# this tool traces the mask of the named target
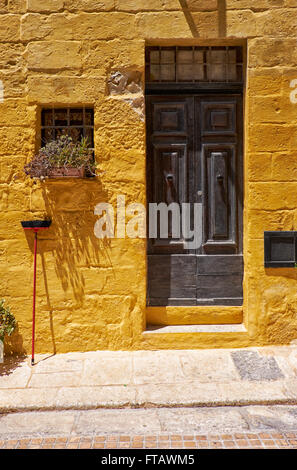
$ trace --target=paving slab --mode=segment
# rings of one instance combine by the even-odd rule
[[[44,373],[32,374],[28,383],[28,388],[42,388],[40,389],[48,388],[71,387],[76,387],[80,385],[81,381],[81,373],[76,372],[71,372],[67,371],[62,373],[57,372],[49,373]]]
[[[230,354],[238,371],[240,375],[243,380],[256,381],[276,380],[284,377],[284,376],[275,359],[273,356],[266,357],[260,356],[258,352],[254,351],[248,351],[245,350],[241,351],[235,351]]]
[[[77,417],[75,413],[65,411],[59,414],[52,412],[40,412],[12,413],[2,416],[0,414],[0,437],[11,437],[17,434],[22,437],[29,435],[35,436],[44,435],[44,436],[56,434],[61,435],[70,434],[73,429],[75,421]]]
[[[32,389],[27,388],[25,389],[6,389],[0,390],[0,412],[2,411],[6,412],[9,411],[30,410],[53,409],[56,405],[57,401],[56,399],[59,389],[51,388],[39,389],[35,389],[35,393]]]
[[[185,379],[189,381],[194,379],[202,383],[208,382],[211,383],[222,383],[241,379],[240,378],[239,374],[229,354],[216,350],[211,355],[206,351],[195,351],[191,354],[181,354],[180,358]]]
[[[239,431],[250,429],[245,419],[238,408],[222,407],[215,407],[213,408],[201,408],[167,409],[166,412],[162,408],[157,411],[161,425],[162,432],[201,433],[206,432],[212,433],[221,432],[230,432],[235,430]]]
[[[101,410],[89,410],[80,413],[73,429],[73,433],[82,435],[93,434],[100,434],[108,432],[110,433],[123,434],[134,432],[137,434],[150,433],[160,433],[162,430],[162,425],[159,416],[155,409],[134,409],[136,410],[123,409],[117,410],[107,409]]]
[[[257,431],[264,430],[269,430],[273,429],[282,430],[295,430],[297,422],[297,407],[277,406],[254,406],[252,407],[247,407],[241,410],[241,415],[245,417],[246,422],[249,423],[249,428]]]
[[[228,384],[224,383],[219,384],[218,387],[221,397],[221,404],[232,405],[264,404],[293,403],[297,402],[297,396],[290,393],[286,387],[287,382],[283,380],[284,381],[266,382],[262,381],[256,382],[229,382]]]
[[[185,376],[183,372],[181,361],[179,355],[175,355],[165,351],[156,351],[148,355],[146,354],[135,354],[133,362],[133,383],[138,384],[151,384],[166,383],[170,384],[177,383],[185,383]]]
[[[284,387],[286,395],[293,401],[293,400],[297,400],[297,379],[290,379],[284,381]]]
[[[116,386],[105,386],[101,387],[97,386],[90,386],[88,387],[68,387],[70,388],[63,387],[57,391],[57,394],[54,407],[58,409],[94,409],[104,407],[121,407],[134,405],[136,401],[136,390],[134,387]]]
[[[75,438],[80,437],[109,436],[110,441],[126,436],[128,441],[131,435],[140,437],[161,436],[179,436],[180,441],[183,436],[203,435],[214,436],[220,434],[225,435],[224,439],[228,440],[227,434],[244,433],[272,433],[297,431],[297,406],[274,405],[272,406],[214,407],[196,408],[179,408],[127,409],[74,410],[64,411],[37,411],[12,413],[0,415],[0,439],[47,438],[52,436],[59,437],[66,437],[74,442]]]
[[[26,388],[30,380],[32,373],[30,367],[26,364],[22,366],[24,367],[19,367],[12,373],[14,374],[4,374],[0,376],[1,386],[0,384],[1,389],[21,389]]]
[[[82,386],[89,385],[119,385],[121,384],[126,385],[131,383],[132,379],[132,356],[128,354],[126,358],[122,355],[115,358],[102,357],[100,361],[98,361],[99,357],[89,359],[85,359],[81,383]]]
[[[217,384],[210,383],[188,382],[185,384],[178,383],[174,384],[159,384],[141,385],[137,387],[136,406],[176,406],[177,402],[186,406],[200,406],[222,404],[223,400],[221,393]]]
[[[66,355],[43,356],[37,357],[37,363],[32,367],[32,371],[35,374],[39,374],[61,372],[81,372],[83,368],[84,362],[83,355],[78,356],[77,354],[64,354]]]

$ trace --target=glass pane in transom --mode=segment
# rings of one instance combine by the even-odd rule
[[[175,81],[175,64],[162,64],[160,67],[160,80],[163,81]]]
[[[177,63],[180,64],[180,63],[187,64],[192,64],[193,62],[194,56],[192,48],[190,49],[179,49],[177,52]]]
[[[163,64],[174,64],[175,62],[175,50],[170,49],[170,50],[163,49],[165,50],[161,50],[161,57],[160,55],[161,61],[159,61]]]

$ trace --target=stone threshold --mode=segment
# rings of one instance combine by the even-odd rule
[[[147,325],[147,329],[142,334],[157,334],[180,333],[247,333],[247,330],[244,324],[216,324],[218,325],[210,324],[203,325],[171,325],[167,326],[161,325]]]

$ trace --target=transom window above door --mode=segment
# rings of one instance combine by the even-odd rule
[[[243,62],[242,47],[238,46],[211,46],[207,47],[197,46],[182,47],[178,46],[174,47],[162,47],[155,46],[146,48],[146,83],[162,83],[166,82],[181,83],[206,82],[243,83]]]

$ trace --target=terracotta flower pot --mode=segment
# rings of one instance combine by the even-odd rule
[[[78,168],[74,167],[52,167],[48,172],[48,176],[51,178],[71,177],[74,178],[81,178],[85,177],[85,168],[83,167]]]

